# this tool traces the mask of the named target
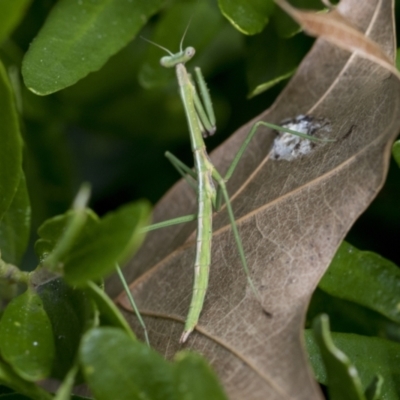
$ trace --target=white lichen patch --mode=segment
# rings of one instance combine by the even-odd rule
[[[316,143],[305,138],[302,138],[293,134],[285,132],[277,132],[277,136],[274,141],[270,156],[275,160],[285,160],[290,161],[299,157],[309,154],[316,145]],[[317,132],[322,130],[326,132],[330,132],[330,125],[328,121],[320,118],[315,118],[308,115],[298,115],[297,117],[290,119],[284,120],[281,124],[282,127],[301,133],[313,136]]]

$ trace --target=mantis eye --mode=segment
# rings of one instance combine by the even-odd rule
[[[160,64],[163,66],[168,66],[168,61],[169,63],[170,57],[168,56],[164,56],[166,57],[162,57],[160,60]]]
[[[185,55],[189,57],[192,57],[195,53],[195,49],[193,47],[189,47],[185,49]]]

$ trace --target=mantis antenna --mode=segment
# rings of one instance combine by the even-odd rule
[[[174,55],[171,51],[164,47],[146,38],[142,36],[140,36],[141,39],[165,51],[172,56]]]
[[[192,21],[193,16],[192,16],[189,21],[182,36],[180,43],[180,52],[184,51],[183,50],[183,45],[184,39],[186,35],[190,25]]]

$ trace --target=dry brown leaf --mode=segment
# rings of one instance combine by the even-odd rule
[[[168,358],[181,348],[191,348],[207,356],[221,379],[231,399],[268,400],[282,399],[311,400],[322,398],[308,367],[302,345],[302,330],[305,312],[311,295],[347,231],[372,200],[382,185],[387,171],[391,144],[399,129],[400,93],[398,80],[388,71],[375,63],[338,48],[324,40],[318,40],[299,68],[297,73],[272,107],[238,131],[211,155],[220,172],[225,171],[252,124],[259,119],[279,124],[285,118],[307,113],[330,122],[331,137],[338,141],[316,146],[310,154],[291,161],[270,159],[269,154],[274,135],[269,129],[261,129],[246,152],[228,186],[253,280],[261,293],[264,308],[274,315],[269,319],[262,311],[249,287],[241,266],[225,211],[215,215],[210,283],[198,328],[184,346],[178,343],[188,309],[192,290],[194,249],[193,234],[195,224],[180,225],[150,233],[138,254],[125,271],[132,285],[133,293],[149,329],[151,344]],[[393,0],[341,0],[338,10],[393,58],[395,50],[393,18]],[[155,209],[155,220],[160,221],[195,212],[197,199],[185,182],[179,182],[164,197]],[[118,280],[113,278],[107,284],[109,293],[116,296],[121,290]],[[123,311],[137,333],[142,332],[132,312]],[[122,293],[118,301],[126,307],[127,301]]]
[[[344,49],[357,54],[381,65],[389,70],[400,79],[400,75],[393,63],[393,61],[387,53],[383,51],[379,44],[369,38],[346,19],[336,8],[332,8],[329,13],[320,13],[316,12],[299,10],[293,7],[285,0],[274,0],[277,4],[295,20],[298,22],[305,32],[312,36],[322,38]]]

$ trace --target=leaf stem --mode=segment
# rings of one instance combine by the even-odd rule
[[[18,267],[11,264],[7,264],[7,263],[0,259],[0,279],[4,279],[9,282],[12,283],[21,283],[28,284],[29,278],[29,272],[25,272],[20,270]]]

